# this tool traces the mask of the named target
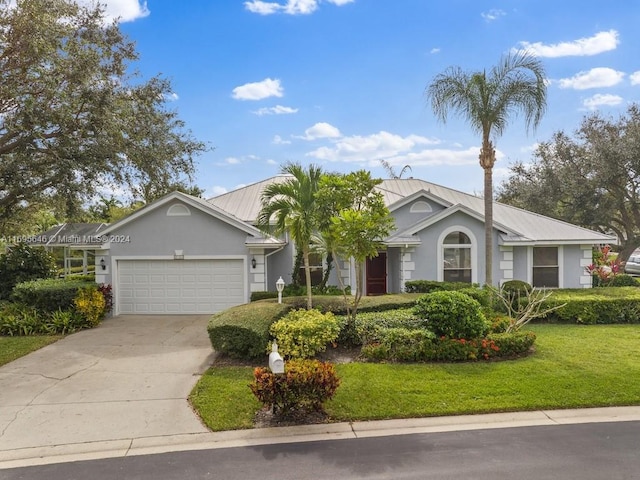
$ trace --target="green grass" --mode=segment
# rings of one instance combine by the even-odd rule
[[[20,337],[0,337],[0,366],[8,363],[18,358],[38,349],[55,342],[62,338],[62,336],[22,336]]]
[[[333,400],[325,405],[332,421],[365,420],[497,412],[605,406],[640,405],[640,363],[637,359],[640,343],[640,325],[579,326],[573,325],[535,325],[530,328],[537,333],[536,352],[527,358],[507,361],[449,364],[392,364],[358,363],[337,365],[337,370],[342,382]],[[213,430],[250,428],[255,411],[260,407],[247,386],[252,379],[252,367],[213,367],[202,379],[192,393],[192,401],[207,426]]]

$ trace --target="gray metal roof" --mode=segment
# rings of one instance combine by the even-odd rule
[[[56,226],[42,233],[29,238],[27,242],[31,245],[57,247],[91,247],[95,248],[101,245],[103,233],[108,225],[104,223],[66,223]]]
[[[615,242],[617,238],[501,203],[494,202],[494,226],[502,232],[502,244],[553,243],[579,243],[590,244]],[[483,198],[418,179],[389,179],[382,182],[376,189],[383,195],[386,205],[392,210],[410,197],[426,193],[430,199],[436,201],[441,200],[442,205],[455,211],[459,211],[461,206],[475,213],[478,217],[484,218],[484,202]],[[277,182],[282,182],[291,177],[287,175],[279,175],[264,180],[209,199],[209,202],[237,218],[249,223],[253,224],[260,210],[262,192],[267,185]],[[402,232],[395,232],[403,238]]]

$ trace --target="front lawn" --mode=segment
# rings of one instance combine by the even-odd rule
[[[0,336],[0,366],[10,362],[31,352],[39,349],[45,346],[55,342],[62,338],[62,336],[31,336],[9,337]]]
[[[636,360],[640,344],[640,325],[579,326],[573,325],[535,325],[530,328],[537,333],[536,352],[527,358],[507,361],[464,363],[422,364],[395,364],[355,363],[338,365],[337,370],[342,382],[333,400],[325,405],[331,421],[365,420],[530,410],[607,406],[640,405],[640,363]],[[260,407],[247,386],[251,382],[253,369],[249,367],[217,367],[213,366],[202,378],[191,394],[191,401],[207,426],[214,431],[252,427],[254,414]]]

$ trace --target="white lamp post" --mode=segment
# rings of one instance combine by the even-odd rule
[[[278,303],[281,304],[282,302],[282,293],[284,289],[285,285],[285,283],[282,277],[280,275],[280,277],[276,282],[276,287],[278,294]]]

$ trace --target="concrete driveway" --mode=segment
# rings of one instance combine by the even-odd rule
[[[0,368],[0,460],[12,450],[59,446],[83,443],[193,433],[208,432],[190,408],[187,398],[192,388],[214,358],[206,330],[208,315],[162,316],[122,316],[106,319],[98,328],[77,333]]]

